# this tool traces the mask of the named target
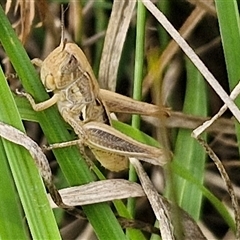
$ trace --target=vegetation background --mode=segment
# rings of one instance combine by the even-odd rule
[[[208,239],[232,239],[236,228],[231,214],[231,203],[229,195],[217,169],[198,142],[191,137],[191,132],[205,120],[217,113],[223,103],[212,87],[207,84],[204,78],[152,15],[142,6],[134,10],[126,37],[117,76],[116,92],[132,97],[140,96],[143,101],[171,108],[170,118],[158,120],[143,116],[140,122],[134,124],[174,153],[172,164],[164,170],[145,164],[145,169],[159,192],[171,200],[175,201],[199,223],[203,232]],[[99,72],[103,46],[112,9],[113,2],[108,0],[86,1],[18,1],[14,2],[0,0],[1,6],[7,12],[0,11],[1,30],[0,37],[3,47],[0,48],[1,66],[3,70],[0,89],[0,120],[22,129],[21,118],[25,120],[24,124],[27,134],[41,146],[49,142],[58,142],[72,138],[55,108],[40,114],[33,113],[26,101],[14,95],[15,103],[8,87],[13,91],[23,85],[24,89],[40,101],[47,96],[38,78],[37,74],[11,34],[5,15],[11,23],[20,39],[30,59],[37,58],[44,59],[60,42],[61,3],[66,8],[65,17],[66,38],[78,44],[84,51],[97,77]],[[1,222],[0,235],[3,239],[18,238],[60,239],[59,230],[63,239],[95,239],[96,235],[86,220],[77,220],[61,211],[56,211],[54,217],[47,205],[44,189],[36,169],[26,151],[1,141],[0,196],[1,200],[0,215]],[[239,61],[240,41],[238,1],[232,0],[225,1],[217,0],[161,0],[154,2],[199,56],[224,89],[229,94],[240,78]],[[230,111],[226,111],[203,135],[226,169],[239,199],[239,126],[234,120]],[[52,167],[57,186],[61,188],[71,185],[78,185],[88,181],[88,168],[75,148],[46,153]],[[89,216],[99,239],[124,239],[125,235],[116,221],[110,207],[105,203],[100,206],[83,208]],[[128,205],[130,213],[138,220],[154,225],[155,217],[146,198],[141,198]],[[134,174],[126,172],[116,174],[101,169],[107,178],[134,178]],[[158,236],[148,233],[140,234],[126,232],[131,239],[158,239]],[[118,114],[118,119],[131,125],[131,116]],[[37,207],[40,203],[43,214],[39,214]],[[11,75],[16,71],[21,81]],[[143,32],[142,36],[136,33],[136,28]],[[9,76],[7,85],[4,76]]]

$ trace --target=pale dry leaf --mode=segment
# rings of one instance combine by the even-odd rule
[[[20,1],[24,4],[21,8],[21,17],[22,21],[21,32],[20,38],[23,44],[26,42],[32,28],[33,21],[35,14],[35,1]]]
[[[20,9],[20,19],[13,23],[13,27],[17,29],[20,33],[19,32],[19,37],[22,43],[24,44],[26,41],[32,28],[33,21],[35,14],[35,1],[29,1],[25,0],[21,1],[18,0],[15,4],[14,14],[16,14],[18,9]],[[12,1],[7,1],[5,12],[8,13],[12,4]]]
[[[88,38],[82,42],[82,47],[85,48],[83,47],[88,47],[92,45],[98,41],[100,39],[104,37],[106,32],[104,31],[102,31]]]
[[[41,148],[29,137],[24,133],[17,129],[11,126],[4,123],[0,122],[0,136],[7,140],[24,147],[26,149],[27,149],[34,160],[43,179],[45,184],[49,191],[53,199],[60,207],[65,208],[69,208],[62,201],[61,197],[55,185],[54,186],[51,170],[48,161]],[[78,213],[78,210],[75,211]]]
[[[74,41],[77,42],[78,42],[81,36],[80,36],[82,33],[82,19],[81,14],[82,16],[82,7],[79,1],[71,0],[69,4],[69,28],[70,32],[72,32],[74,37]]]
[[[122,1],[114,0],[111,15],[108,26],[104,43],[98,76],[99,84],[101,88],[110,90],[115,92],[116,88],[116,84],[118,68],[121,55],[126,36],[127,30],[128,30],[133,11],[137,0],[124,0]]]
[[[224,237],[223,236],[222,240],[230,240],[235,239],[235,237],[234,233],[230,230],[228,230]]]
[[[151,205],[153,210],[156,217],[159,222],[159,224],[161,235],[163,240],[168,240],[175,239],[173,233],[173,226],[172,226],[169,212],[162,200],[162,199],[150,180],[143,168],[140,162],[135,158],[129,158],[129,159],[131,163],[134,167],[140,180],[143,189]]]
[[[48,161],[41,148],[30,138],[25,134],[19,130],[7,124],[0,122],[0,136],[7,140],[19,145],[20,145],[27,149],[35,161],[36,164],[46,184],[51,184],[52,182],[52,175],[50,167]]]
[[[90,14],[90,12],[92,9],[94,5],[95,0],[88,0],[85,5],[82,11],[82,13],[84,17]]]
[[[85,239],[94,240],[98,240],[99,238],[98,239],[91,224],[87,224],[87,225],[79,235],[79,236],[76,237],[75,240],[81,240]],[[78,226],[79,228],[79,225]]]
[[[13,7],[14,7],[14,13],[15,15],[20,4],[20,1],[18,0],[15,2],[14,2],[11,0],[7,0],[6,2],[5,9],[5,13],[8,14],[12,6]],[[14,3],[15,4],[15,8],[14,5]]]
[[[92,240],[98,240],[98,239],[95,234],[91,224],[83,219],[76,219],[71,222],[62,227],[61,227],[60,231],[62,239],[68,239],[81,240],[85,239]]]
[[[7,0],[5,6],[5,14],[9,14],[7,13],[9,12],[13,2],[12,0]]]
[[[21,4],[21,0],[17,0],[15,6],[14,10],[14,14],[16,14],[18,10],[18,8],[19,8]]]
[[[206,237],[208,239],[217,239],[217,237],[213,234],[209,228],[210,226],[205,225],[205,223],[201,222],[198,223],[199,227]]]
[[[146,196],[140,185],[123,179],[112,179],[110,180],[105,180],[94,182],[89,183],[84,185],[67,188],[59,190],[59,192],[63,200],[63,202],[70,206],[75,206],[84,205],[102,202],[111,201],[119,199],[123,199],[133,197],[139,197]],[[50,197],[50,195],[48,195],[51,207],[53,208],[57,207]]]
[[[219,83],[208,69],[188,44],[181,36],[179,33],[172,25],[167,19],[163,13],[149,0],[144,0],[143,3],[146,7],[159,22],[171,36],[178,44],[180,47],[185,53],[197,68],[211,86],[219,96],[222,100],[228,107],[233,114],[240,123],[240,111],[238,108]]]

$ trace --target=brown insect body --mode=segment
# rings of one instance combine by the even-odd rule
[[[94,121],[110,125],[111,123],[109,115],[105,105],[98,97],[99,89],[98,84],[90,66],[82,50],[74,43],[61,43],[43,62],[41,68],[41,78],[46,88],[54,92],[54,94],[59,95],[58,101],[56,102],[59,110],[65,121],[72,125],[73,125],[72,119],[80,126],[87,122]],[[128,167],[128,161],[127,157],[112,153],[89,146],[97,159],[98,159],[105,168],[115,171],[120,171]],[[87,139],[87,132],[82,132],[82,128],[79,133],[78,127],[73,130],[82,138]]]

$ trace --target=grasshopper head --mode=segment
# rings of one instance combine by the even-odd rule
[[[58,47],[49,54],[47,58],[43,61],[41,71],[41,78],[44,85],[47,89],[52,91],[64,89],[77,80],[81,78],[84,73],[86,73],[89,75],[92,82],[94,92],[98,92],[98,85],[97,83],[91,67],[86,57],[80,48],[76,44],[72,43],[67,43],[65,41],[61,43],[59,47]]]
[[[76,71],[78,67],[78,62],[76,58],[70,53],[65,50],[65,46],[64,49],[60,44],[60,46],[53,50],[43,62],[41,69],[41,79],[44,85],[47,89],[52,91],[60,89],[67,87],[70,83],[74,81],[73,77],[72,76]]]

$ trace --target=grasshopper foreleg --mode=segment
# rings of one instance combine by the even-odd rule
[[[21,92],[17,90],[16,89],[16,93],[19,95],[21,95],[27,98],[29,102],[33,109],[33,110],[37,111],[41,111],[46,109],[52,106],[57,103],[57,100],[58,102],[60,96],[58,95],[60,94],[55,94],[49,99],[45,101],[40,103],[36,103],[34,99],[29,93]]]

